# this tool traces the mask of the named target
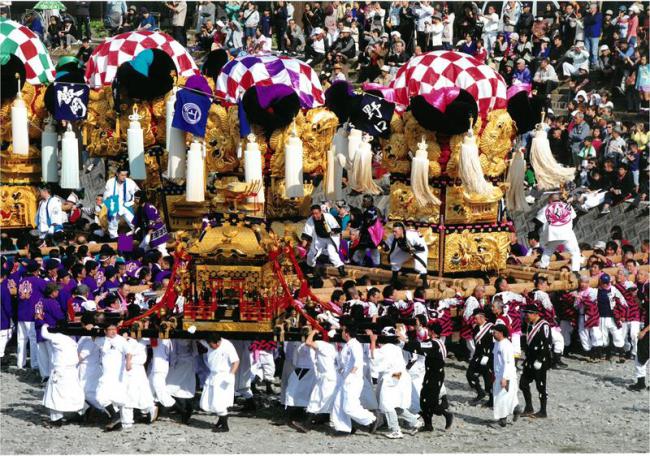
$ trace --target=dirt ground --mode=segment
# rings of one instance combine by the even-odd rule
[[[43,391],[38,374],[28,370],[17,371],[12,354],[9,359],[0,372],[0,453],[7,454],[193,453],[354,453],[358,453],[547,452],[650,452],[650,423],[649,392],[630,392],[625,387],[634,375],[631,360],[622,365],[611,362],[591,364],[579,358],[567,360],[569,368],[549,371],[549,418],[545,420],[521,419],[504,430],[487,427],[492,418],[490,409],[469,405],[472,396],[465,379],[466,363],[452,361],[448,363],[446,384],[455,420],[453,427],[445,433],[443,418],[435,417],[434,432],[407,436],[401,440],[390,440],[381,435],[330,436],[326,427],[319,427],[306,434],[299,434],[284,424],[286,415],[283,409],[269,398],[262,398],[261,410],[254,416],[242,416],[235,409],[230,419],[231,433],[215,434],[210,429],[217,417],[197,411],[189,425],[182,425],[173,417],[164,416],[152,425],[137,424],[131,429],[110,433],[103,432],[100,417],[86,425],[69,424],[61,428],[49,429],[42,425],[48,414],[41,404]],[[534,392],[536,408],[538,402]]]

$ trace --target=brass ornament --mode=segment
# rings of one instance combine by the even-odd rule
[[[418,204],[409,185],[401,182],[393,182],[391,185],[388,215],[389,220],[397,220],[414,221],[426,223],[439,223],[440,207],[432,205],[423,207]],[[434,188],[433,191],[438,198],[440,197],[440,190]]]
[[[471,233],[468,229],[461,232],[457,232],[446,234],[445,241],[444,270],[447,273],[473,271],[500,271],[506,267],[506,260],[509,254],[510,232]]]
[[[0,227],[4,229],[17,228],[32,228],[34,224],[37,208],[37,192],[35,188],[30,186],[2,186],[0,189]]]

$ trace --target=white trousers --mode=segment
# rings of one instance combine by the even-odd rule
[[[618,348],[622,348],[624,346],[623,329],[617,327],[615,323],[614,318],[610,317],[605,318],[601,317],[600,320],[600,330],[602,337],[602,346],[607,347],[609,344],[610,337],[611,337],[614,347]]]
[[[360,249],[355,252],[352,259],[355,264],[362,265],[367,252],[370,251],[371,260],[375,266],[379,265],[381,261],[380,254],[379,250],[375,248],[376,249]]]
[[[351,432],[352,421],[366,426],[374,422],[376,417],[372,412],[362,407],[360,399],[364,384],[362,376],[357,373],[356,375],[350,374],[340,387],[334,402],[333,408],[331,414],[331,421],[333,422],[335,430],[343,432]]]
[[[427,269],[420,261],[416,260],[408,253],[398,248],[396,248],[390,255],[391,271],[400,271],[404,263],[408,261],[413,261],[413,266],[415,270],[418,274],[427,274]],[[427,252],[425,251],[423,252],[416,252],[416,256],[422,260],[426,266],[427,262]]]
[[[133,412],[134,408],[122,407],[120,412],[121,416],[121,421],[123,426],[132,426],[134,423]],[[155,406],[147,409],[141,410],[145,413],[151,414],[155,411]]]
[[[521,357],[522,352],[521,349],[521,334],[522,333],[518,332],[517,333],[513,333],[511,336],[511,341],[513,346],[514,352],[515,357]]]
[[[36,369],[38,366],[38,351],[35,328],[35,323],[28,321],[19,321],[17,325],[17,368],[21,369],[25,366],[27,355],[26,349],[29,342],[30,364],[32,369]]]
[[[551,327],[551,332],[553,348],[553,352],[556,353],[562,354],[564,350],[564,339],[560,327]]]
[[[640,329],[640,321],[628,321],[623,323],[621,328],[623,333],[624,347],[626,351],[631,351],[632,356],[636,356],[637,350],[637,346],[638,336]]]
[[[600,329],[601,328],[597,326],[592,328],[586,328],[585,323],[585,318],[583,314],[578,317],[578,331],[580,342],[584,351],[590,351],[593,347],[597,347],[602,346],[602,335]]]
[[[563,71],[564,76],[567,77],[578,74],[581,67],[568,62],[564,62],[562,65]]]
[[[638,359],[635,359],[635,374],[636,378],[645,378],[646,374],[647,368],[650,363],[647,361],[643,364],[639,363]]]
[[[38,348],[38,368],[42,379],[49,377],[52,369],[51,363],[52,349],[50,341],[44,341],[37,344]]]
[[[169,393],[167,390],[166,378],[168,373],[169,372],[164,371],[160,372],[151,372],[148,377],[151,389],[153,393],[155,400],[160,403],[164,407],[171,407],[175,404],[175,400]]]
[[[153,250],[150,246],[151,234],[147,234],[140,243],[139,245],[144,251]],[[159,251],[163,256],[168,256],[168,252],[166,246],[167,245],[163,243],[163,244],[158,245],[155,249]]]
[[[473,339],[470,339],[466,340],[466,345],[469,352],[469,358],[470,360],[473,356],[475,349],[475,342]]]
[[[326,253],[334,267],[339,267],[344,265],[340,258],[338,248],[335,246],[336,240],[332,238],[322,238],[315,235],[310,245],[309,251],[307,255],[307,264],[311,267],[315,266],[317,258],[324,253]]]
[[[581,252],[576,238],[573,235],[573,238],[569,240],[550,241],[546,243],[540,262],[540,268],[548,268],[551,256],[560,245],[564,246],[565,250],[571,254],[571,271],[580,271],[582,259]]]
[[[9,328],[4,330],[0,330],[0,358],[4,357],[5,353],[6,346],[10,339],[11,339],[12,334],[12,330],[13,329]]]
[[[571,337],[573,333],[573,328],[572,323],[566,320],[561,320],[560,323],[561,334],[563,338],[564,342],[564,345],[565,349],[570,346],[571,342]]]
[[[113,218],[108,220],[108,230],[110,237],[114,239],[114,238],[118,237],[118,228],[120,219],[124,219],[128,226],[133,230],[134,226],[132,222],[134,217],[133,213],[129,210],[121,207],[119,213]]]

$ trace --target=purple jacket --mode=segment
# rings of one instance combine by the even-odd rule
[[[162,282],[163,279],[168,278],[171,276],[171,270],[163,270],[159,272],[155,275],[154,282]]]
[[[94,299],[94,294],[98,291],[98,287],[97,283],[93,277],[88,276],[83,279],[82,283],[87,286],[88,286],[90,290],[88,298],[90,299]]]
[[[137,211],[133,221],[134,225],[142,230],[144,236],[152,229],[149,245],[151,248],[155,248],[165,243],[169,240],[169,234],[165,224],[162,220],[156,207],[146,202],[143,207]]]
[[[102,292],[106,292],[110,290],[110,289],[119,288],[120,284],[121,283],[117,280],[106,280],[100,288]]]
[[[18,296],[17,317],[18,321],[34,322],[35,308],[37,302],[42,299],[42,294],[47,282],[42,278],[34,276],[24,276],[18,284]]]
[[[126,262],[126,272],[127,276],[132,277],[136,277],[137,275],[136,274],[137,270],[141,267],[141,262],[136,260],[130,260]]]
[[[5,330],[10,328],[13,315],[12,301],[12,297],[8,285],[7,280],[3,280],[0,286],[0,330]]]
[[[58,301],[62,311],[67,314],[68,305],[68,301],[72,298],[72,292],[76,286],[76,281],[72,280],[65,286],[61,286],[57,300]]]
[[[58,321],[66,319],[65,313],[61,310],[59,303],[56,299],[47,298],[43,298],[36,303],[35,308],[35,325],[37,342],[44,342],[45,340],[41,334],[41,328],[46,322],[50,327],[54,327]]]

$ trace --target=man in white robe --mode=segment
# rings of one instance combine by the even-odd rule
[[[502,324],[498,324],[493,327],[493,336],[495,340],[493,351],[494,367],[494,374],[495,378],[493,384],[494,408],[494,417],[500,427],[505,427],[507,423],[506,419],[508,415],[513,414],[513,421],[517,421],[521,411],[518,407],[518,401],[517,394],[518,390],[517,373],[515,365],[514,350],[512,344],[508,338],[508,330],[506,326]]]
[[[329,421],[329,414],[331,413],[337,385],[336,359],[338,354],[334,345],[328,342],[321,340],[313,340],[319,331],[315,329],[310,332],[305,344],[315,352],[315,361],[316,381],[310,396],[309,403],[307,407],[307,414],[316,415],[314,419],[316,424],[322,424]]]
[[[129,352],[127,341],[122,336],[118,335],[116,326],[112,324],[105,329],[105,337],[99,338],[95,341],[101,352],[102,368],[102,375],[99,380],[97,390],[97,401],[110,417],[109,422],[105,429],[111,431],[118,428],[121,423],[120,411],[126,402],[126,384],[125,380],[126,372],[132,368],[131,360],[132,356]]]
[[[389,343],[378,346],[377,341],[377,335],[370,330],[365,330],[370,338],[370,345],[371,361],[379,375],[378,384],[379,409],[385,414],[389,432],[384,435],[391,439],[404,438],[399,425],[399,417],[408,423],[407,433],[414,435],[418,429],[418,416],[409,411],[411,404],[411,379],[408,373],[401,348],[397,345]],[[395,330],[391,327],[382,329],[382,336],[395,336]]]
[[[206,355],[206,363],[210,371],[204,386],[200,401],[200,406],[203,411],[217,414],[218,420],[214,427],[212,432],[228,432],[228,408],[234,404],[235,384],[235,375],[239,367],[240,361],[234,346],[231,342],[216,334],[212,334],[209,340],[200,342],[208,351]]]
[[[112,240],[118,238],[118,229],[120,218],[124,220],[132,230],[134,227],[132,222],[134,217],[134,195],[140,189],[133,179],[128,178],[128,170],[124,168],[119,168],[115,176],[109,179],[106,183],[103,198],[104,203],[107,207],[108,213],[108,231]]]
[[[168,391],[167,382],[167,378],[168,374],[172,349],[172,340],[168,339],[159,339],[152,343],[152,357],[149,370],[148,380],[156,402],[164,409],[172,408],[175,404],[175,401]]]
[[[91,336],[83,336],[79,338],[77,352],[78,350],[78,369],[79,379],[84,390],[85,400],[89,405],[98,410],[104,410],[97,400],[97,389],[102,372],[101,361],[101,351]],[[94,315],[86,313],[81,316],[81,322],[85,330],[92,330],[94,323]]]
[[[422,236],[415,230],[407,230],[402,222],[396,222],[393,227],[393,232],[384,243],[384,248],[388,250],[391,267],[393,284],[398,283],[398,274],[404,264],[412,259],[414,269],[421,276],[423,288],[428,288],[427,277],[428,246]]]
[[[85,412],[84,392],[79,380],[77,368],[78,363],[77,344],[75,340],[69,336],[57,333],[52,333],[48,331],[49,326],[46,322],[41,329],[41,336],[50,342],[52,349],[52,370],[46,386],[42,404],[50,410],[50,426],[59,426],[63,424],[64,412],[75,412],[81,415]]]
[[[306,261],[308,266],[312,268],[316,265],[316,261],[321,254],[327,253],[329,260],[338,270],[341,276],[346,275],[343,263],[339,255],[340,241],[340,226],[336,220],[331,214],[322,211],[320,205],[313,205],[311,208],[311,216],[308,218],[302,233],[302,247],[306,248],[309,243],[309,248]]]
[[[174,398],[177,408],[181,414],[181,420],[184,424],[188,423],[193,411],[193,401],[196,391],[195,357],[198,352],[196,344],[193,340],[179,339],[173,339],[172,345],[171,357],[169,361],[169,371],[166,378],[166,388],[168,393]]]
[[[293,353],[293,360],[294,370],[289,377],[284,404],[289,416],[289,425],[302,433],[307,432],[307,429],[300,423],[299,418],[303,410],[309,405],[310,397],[316,383],[315,364],[315,354],[306,343],[302,343]]]
[[[63,224],[66,220],[65,214],[62,209],[62,201],[59,197],[51,195],[51,185],[46,183],[39,186],[39,195],[41,199],[38,208],[36,215],[35,224],[38,231],[40,239],[44,239],[55,232],[63,230]]]
[[[138,409],[147,414],[150,423],[156,420],[158,413],[158,407],[155,406],[154,399],[144,366],[147,359],[147,345],[150,343],[148,339],[137,340],[126,336],[129,355],[130,353],[132,358],[132,368],[126,372],[125,378],[126,388],[126,401],[124,406],[121,411],[122,424],[123,428],[128,428],[132,427],[134,422],[133,413],[133,409]]]
[[[342,433],[352,433],[352,421],[367,427],[370,433],[375,433],[377,422],[377,418],[372,412],[362,407],[360,399],[364,384],[363,373],[364,368],[363,361],[363,348],[356,338],[356,327],[342,326],[342,337],[345,343],[339,355],[337,363],[339,378],[339,385],[331,414],[331,418],[335,431]]]
[[[581,253],[576,236],[573,230],[573,221],[577,216],[572,206],[565,202],[561,201],[560,195],[555,193],[550,196],[548,204],[538,213],[537,218],[543,224],[542,233],[542,242],[544,249],[540,262],[540,268],[548,268],[551,256],[560,245],[564,246],[565,250],[571,254],[571,270],[575,272],[579,272],[582,261]]]

